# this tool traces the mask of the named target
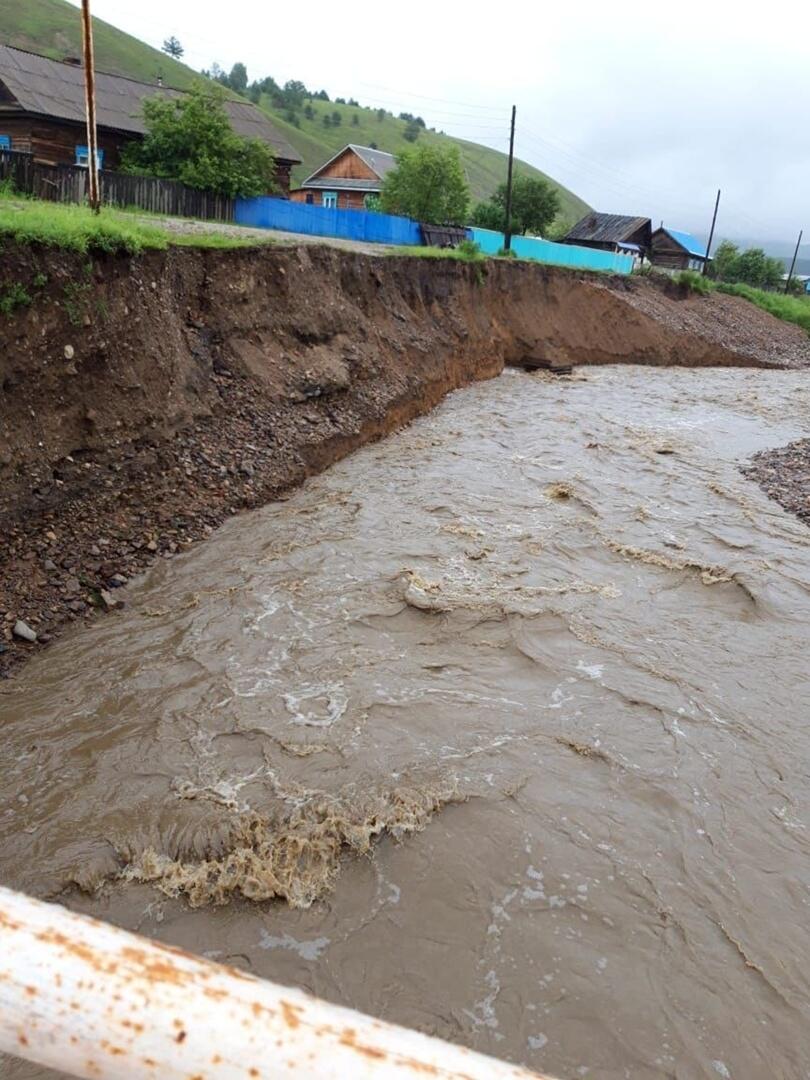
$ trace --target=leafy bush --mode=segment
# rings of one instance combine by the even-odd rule
[[[501,247],[497,252],[497,257],[502,258],[518,258],[514,250],[510,248]]]
[[[761,248],[751,248],[741,252],[737,245],[725,239],[718,246],[709,269],[710,275],[717,280],[729,283],[740,283],[759,288],[774,288],[780,285],[784,271],[784,267],[781,260],[767,256]]]
[[[528,232],[543,236],[551,225],[559,211],[560,201],[558,192],[550,183],[542,178],[517,175],[513,181],[511,216],[511,232],[522,236]],[[479,203],[473,212],[473,223],[479,227],[506,232],[506,210],[507,184],[502,182],[487,202]]]
[[[232,130],[225,108],[223,91],[218,86],[201,84],[182,98],[171,99],[158,95],[146,100],[143,105],[146,134],[143,140],[129,143],[122,154],[122,171],[150,175],[182,182],[193,188],[215,192],[229,197],[242,196],[249,197],[267,193],[275,188],[275,162],[272,150],[262,140],[242,138]]]
[[[385,212],[410,217],[415,220],[431,224],[462,224],[466,218],[469,202],[469,190],[464,174],[458,149],[454,146],[445,150],[429,145],[401,152],[397,157],[397,166],[386,175],[381,195],[382,207]]]

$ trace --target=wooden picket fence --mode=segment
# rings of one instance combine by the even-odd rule
[[[134,207],[153,213],[210,220],[233,221],[235,200],[214,193],[197,190],[177,182],[145,176],[125,174],[102,170],[99,175],[102,202],[111,206]],[[88,170],[82,166],[48,165],[35,161],[31,153],[1,150],[0,155],[0,183],[10,181],[17,193],[55,202],[83,204],[87,199]]]

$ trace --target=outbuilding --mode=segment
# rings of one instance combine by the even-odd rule
[[[562,239],[562,243],[593,248],[612,252],[638,255],[642,259],[649,256],[651,242],[652,228],[650,218],[629,216],[596,212],[592,211],[580,220]]]
[[[661,227],[652,234],[650,262],[654,265],[666,269],[702,271],[706,258],[706,246],[691,235],[682,231]]]

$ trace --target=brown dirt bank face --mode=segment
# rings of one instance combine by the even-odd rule
[[[623,363],[783,367],[810,365],[810,344],[801,332],[729,297],[677,299],[647,282],[589,276],[507,263],[468,264],[422,259],[383,259],[312,248],[226,252],[177,250],[134,258],[95,257],[25,248],[4,250],[0,291],[21,285],[33,302],[0,319],[0,672],[41,644],[62,624],[118,605],[116,587],[160,554],[169,557],[240,509],[261,504],[354,449],[427,411],[450,390],[528,359],[559,363]],[[19,618],[39,635],[39,644],[29,645],[12,634]]]

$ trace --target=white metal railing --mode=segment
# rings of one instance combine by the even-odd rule
[[[416,1032],[377,1020],[231,969],[0,887],[0,1050],[91,1080],[279,1080],[286,1078],[370,1080],[417,1077],[421,1080],[527,1080],[537,1074]]]

